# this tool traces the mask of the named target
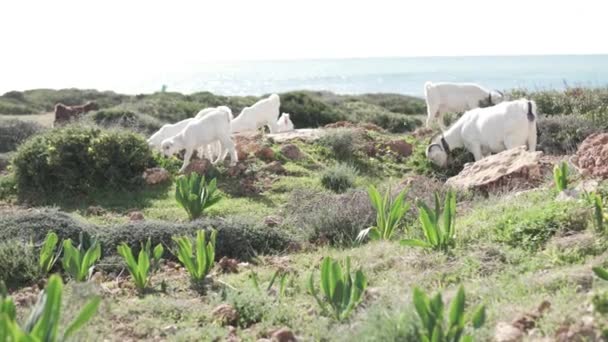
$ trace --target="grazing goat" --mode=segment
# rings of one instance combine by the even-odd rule
[[[165,124],[147,140],[148,143],[151,148],[161,150],[161,145],[162,141],[166,139],[174,136],[181,132],[187,125],[189,123],[195,119],[193,118],[189,118],[178,122],[174,124]]]
[[[475,108],[495,105],[505,100],[505,96],[502,92],[495,90],[488,90],[476,84],[470,83],[446,83],[448,82],[436,83],[426,82],[424,86],[428,117],[425,125],[429,128],[433,121],[437,120],[441,128],[445,129],[443,122],[443,114],[450,112],[460,113]]]
[[[278,131],[277,122],[279,115],[280,99],[277,94],[271,94],[268,98],[260,100],[250,107],[245,107],[238,116],[232,122],[232,133],[251,131],[254,131],[265,125],[269,126],[270,133],[275,133]]]
[[[194,151],[213,143],[219,140],[221,147],[220,151],[226,151],[211,163],[215,164],[220,161],[225,159],[229,152],[231,155],[231,165],[235,165],[238,160],[235,145],[231,139],[231,119],[229,114],[224,110],[217,110],[208,113],[203,117],[199,119],[194,118],[181,132],[174,136],[166,139],[162,141],[161,146],[162,151],[165,156],[170,156],[184,149],[186,150],[182,167],[179,172],[183,172],[189,164]]]
[[[292,131],[295,129],[293,123],[290,119],[290,114],[286,113],[282,113],[277,122],[277,128],[279,133],[284,132]]]
[[[432,143],[426,149],[426,157],[439,167],[446,167],[450,150],[455,148],[464,147],[473,154],[476,161],[492,153],[496,153],[523,145],[527,145],[529,151],[536,151],[537,133],[536,129],[537,121],[537,108],[535,102],[526,99],[504,102],[492,107],[478,108],[465,112],[463,116],[444,133],[439,137],[432,139]]]
[[[97,103],[90,101],[83,105],[71,106],[67,106],[61,103],[58,103],[55,105],[54,112],[55,117],[54,124],[55,125],[66,123],[72,120],[72,119],[76,119],[83,114],[93,110],[99,110]]]

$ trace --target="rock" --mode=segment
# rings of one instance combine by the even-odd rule
[[[494,339],[497,342],[518,342],[523,340],[524,333],[519,329],[508,323],[503,322],[499,322],[495,328]]]
[[[530,152],[526,151],[525,146],[512,149],[493,155],[486,157],[479,161],[465,165],[464,169],[457,175],[447,180],[446,185],[457,189],[468,190],[472,189],[488,191],[498,188],[521,189],[535,186],[543,181],[541,166],[541,160],[542,152]]]
[[[232,166],[229,167],[227,173],[230,177],[237,177],[243,175],[247,169],[247,165],[243,162],[239,161],[236,165]],[[240,161],[240,156],[239,159]]]
[[[287,159],[294,160],[299,160],[303,157],[302,153],[297,145],[293,144],[286,144],[281,147],[281,154],[287,158]]]
[[[281,329],[274,331],[271,335],[271,341],[276,342],[297,342],[297,340],[295,336],[292,331],[286,328],[281,328]]]
[[[129,213],[128,214],[129,220],[132,221],[140,221],[144,220],[144,216],[142,212],[138,211],[134,211]]]
[[[147,185],[152,185],[159,184],[165,182],[170,179],[170,173],[166,169],[159,167],[155,167],[153,168],[149,168],[144,171],[143,177]]]
[[[580,194],[578,190],[572,189],[566,189],[560,192],[559,192],[557,196],[556,197],[556,201],[563,202],[570,201],[574,201],[578,200]]]
[[[550,239],[547,244],[547,248],[554,248],[560,251],[579,250],[586,250],[590,249],[595,245],[597,240],[594,234],[586,231],[583,231],[572,234],[564,236],[556,236]]]
[[[273,227],[279,226],[283,221],[280,217],[274,216],[268,216],[264,218],[264,221],[263,221],[266,226]]]
[[[321,136],[322,130],[313,128],[314,129],[297,129],[293,131],[281,133],[269,134],[265,136],[272,141],[278,143],[284,143],[295,140],[298,140],[306,142],[312,142],[316,140]]]
[[[228,258],[224,256],[225,257],[222,257],[218,263],[219,266],[223,273],[238,273],[238,261],[235,259]]]
[[[205,175],[212,165],[210,161],[206,159],[194,159],[196,160],[192,160],[190,164],[185,168],[184,174],[188,175],[192,173],[193,172],[197,173],[200,175]]]
[[[393,152],[397,154],[399,156],[404,158],[409,157],[412,153],[413,150],[412,145],[400,139],[396,139],[384,144],[384,147],[389,149]]]
[[[579,147],[577,153],[573,156],[571,160],[575,167],[577,167],[583,176],[589,176],[598,177],[603,179],[608,178],[608,133],[595,133],[586,138]]]
[[[236,326],[238,322],[239,315],[235,308],[228,304],[221,304],[215,308],[212,312],[212,317],[213,315],[214,320],[218,321],[222,325],[227,325]]]
[[[271,173],[279,175],[288,173],[287,172],[286,170],[283,166],[279,161],[274,161],[270,163],[263,167],[263,170],[267,171]]]
[[[263,147],[261,148],[255,152],[255,156],[260,159],[264,161],[269,162],[275,160],[275,154],[273,150],[269,147]]]
[[[105,214],[106,213],[105,209],[99,206],[89,206],[86,210],[86,212],[88,215],[101,216]]]

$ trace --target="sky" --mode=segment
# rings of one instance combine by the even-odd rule
[[[396,0],[350,1],[334,0],[216,0],[175,0],[171,1],[107,0],[102,1],[80,0],[3,1],[1,5],[0,33],[2,48],[0,55],[0,90],[74,86],[102,86],[118,79],[141,78],[150,73],[182,71],[192,65],[211,61],[413,56],[512,55],[543,54],[587,54],[608,53],[605,18],[608,8],[606,0],[519,0],[499,1],[477,0]]]

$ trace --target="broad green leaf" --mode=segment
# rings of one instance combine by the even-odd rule
[[[595,275],[604,280],[607,280],[608,282],[608,271],[600,267],[594,267],[592,269],[595,274]]]
[[[465,293],[462,284],[459,288],[455,297],[452,301],[450,308],[449,321],[449,327],[456,326],[460,326],[464,319],[465,297]]]
[[[96,297],[89,301],[70,325],[66,330],[64,334],[64,339],[70,338],[69,337],[88,322],[96,313],[98,308],[101,301],[101,297]]]
[[[486,317],[485,306],[480,304],[474,312],[472,318],[472,323],[475,329],[479,329],[485,323]]]

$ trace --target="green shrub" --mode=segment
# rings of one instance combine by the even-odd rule
[[[415,341],[419,340],[415,314],[414,310],[411,305],[401,308],[391,308],[392,300],[390,304],[384,302],[374,303],[367,309],[365,317],[360,320],[353,323],[345,333],[345,336],[336,340],[343,341],[353,341],[372,342],[385,341],[390,342]]]
[[[188,223],[175,223],[156,221],[143,221],[102,227],[98,228],[96,235],[103,247],[103,255],[112,255],[120,243],[125,242],[136,254],[141,249],[140,242],[150,238],[153,245],[162,244],[167,247],[173,244],[172,236],[193,235],[199,230],[203,229],[208,230],[213,228],[217,229],[216,258],[220,258],[224,256],[241,260],[247,260],[259,254],[273,254],[284,251],[293,241],[283,232],[276,229],[265,227],[249,218],[233,217],[226,218],[204,218]]]
[[[239,290],[228,290],[226,299],[239,314],[238,317],[238,325],[242,328],[247,328],[257,323],[264,321],[278,309],[269,295],[262,293],[251,287],[246,287]]]
[[[595,123],[590,119],[586,117],[576,115],[559,115],[550,117],[541,117],[538,121],[537,127],[538,131],[538,149],[547,154],[558,155],[571,154],[577,151],[578,146],[585,138],[594,133],[602,131],[602,126]]]
[[[9,288],[19,288],[34,283],[41,277],[38,260],[34,247],[30,244],[17,240],[4,237],[0,241],[0,281],[4,281]]]
[[[10,120],[0,120],[0,153],[5,152],[13,151],[23,142],[30,137],[44,130],[43,126],[35,122],[12,119]]]
[[[398,133],[402,133],[408,131],[412,131],[423,123],[420,120],[406,115],[395,113],[377,105],[357,100],[343,102],[337,109],[342,112],[347,120],[354,122],[366,122],[375,124],[391,132]]]
[[[413,294],[413,303],[421,322],[421,328],[419,331],[420,340],[428,342],[433,341],[473,341],[472,337],[468,335],[464,335],[467,324],[471,324],[474,329],[479,329],[485,322],[486,317],[484,305],[479,305],[471,314],[465,314],[466,301],[464,287],[460,286],[450,305],[449,312],[445,309],[441,294],[437,293],[433,298],[429,298],[422,290],[414,287]]]
[[[31,241],[37,245],[43,242],[49,232],[55,232],[61,240],[70,238],[74,241],[78,241],[81,233],[94,231],[94,227],[83,221],[77,220],[67,213],[54,209],[43,208],[32,210],[18,210],[4,211],[0,210],[0,240],[17,239],[24,242]]]
[[[538,203],[534,206],[523,207],[517,206],[506,208],[494,221],[494,230],[498,241],[504,242],[512,246],[521,248],[534,250],[542,246],[553,236],[558,232],[581,231],[587,228],[589,217],[588,209],[577,203],[569,202],[562,202],[547,201]]]
[[[386,191],[383,197],[373,185],[368,188],[368,194],[370,201],[376,212],[376,222],[375,226],[370,227],[361,231],[357,237],[357,241],[361,242],[368,236],[373,240],[390,240],[397,228],[401,225],[405,215],[408,211],[410,206],[405,201],[406,191],[402,191],[392,200],[390,190]]]
[[[39,110],[30,106],[26,104],[16,103],[12,101],[0,98],[0,114],[11,115],[22,115],[27,114],[38,113]]]
[[[357,190],[338,195],[325,192],[321,193],[310,190],[294,190],[284,208],[285,218],[284,227],[295,230],[294,235],[301,236],[310,241],[317,242],[326,241],[332,245],[339,246],[350,246],[354,244],[357,236],[361,230],[370,226],[374,223],[375,214],[365,191]]]
[[[92,128],[71,126],[64,128],[50,131],[29,140],[18,149],[13,161],[18,192],[21,197],[33,200],[43,200],[48,197],[62,194],[87,193],[101,189],[135,189],[143,184],[141,175],[151,159],[151,152],[145,140],[137,134],[124,131],[108,131]]]
[[[382,107],[391,112],[403,114],[426,114],[426,109],[425,102],[422,98],[399,94],[388,94],[366,94],[351,96],[359,100]]]
[[[90,101],[94,101],[102,108],[111,107],[119,104],[127,100],[129,96],[125,95],[117,94],[111,91],[105,91],[101,92],[96,90],[86,89],[72,89],[61,89],[57,90],[49,89],[41,89],[27,90],[22,93],[25,103],[33,107],[37,108],[39,112],[46,111],[44,112],[52,111],[56,103],[62,103],[66,105],[80,105]]]
[[[63,289],[63,284],[61,279],[57,274],[50,277],[47,287],[40,295],[37,303],[32,310],[32,313],[24,325],[20,326],[16,321],[16,313],[15,306],[11,298],[4,293],[0,293],[0,340],[5,341],[46,341],[53,342],[59,340],[61,341],[66,340],[89,321],[96,313],[101,301],[101,297],[95,297],[88,302],[68,326],[62,336],[58,338],[58,332],[60,323]]]
[[[136,113],[127,110],[117,109],[109,109],[105,110],[100,110],[87,115],[89,117],[97,124],[106,128],[119,127],[137,131],[147,135],[149,135],[155,132],[161,128],[163,124],[160,120],[149,115]]]
[[[325,169],[321,175],[321,183],[325,188],[338,193],[342,193],[351,188],[354,187],[356,179],[358,173],[357,169],[350,165],[343,163],[339,163]]]
[[[13,174],[8,174],[6,175],[0,175],[0,200],[4,200],[7,201],[13,197],[17,196],[17,190],[16,185],[15,178]]]
[[[423,231],[425,240],[413,239],[406,239],[399,242],[403,245],[430,248],[447,252],[455,243],[456,196],[453,191],[449,191],[446,195],[443,210],[440,206],[439,195],[435,192],[435,206],[434,210],[430,208],[422,202],[418,202],[419,218]]]
[[[333,107],[316,98],[309,92],[296,91],[280,94],[281,104],[280,111],[290,113],[290,118],[296,128],[315,127],[323,126],[330,123],[345,120],[345,116],[340,113]]]
[[[199,230],[196,234],[196,238],[194,242],[188,237],[183,236],[179,237],[175,236],[173,240],[177,246],[174,253],[180,262],[185,268],[193,281],[198,282],[203,281],[213,266],[215,259],[215,250],[217,231],[211,230],[209,242],[206,242],[206,234],[204,230]]]
[[[356,271],[353,276],[350,271],[350,260],[347,256],[344,266],[344,272],[339,262],[333,260],[329,257],[325,257],[321,265],[320,274],[320,288],[323,295],[319,296],[314,281],[314,272],[311,273],[308,284],[308,291],[315,299],[324,313],[331,309],[333,315],[336,320],[340,321],[347,318],[351,313],[360,303],[364,292],[367,286],[367,279],[361,270]]]
[[[317,142],[317,144],[328,148],[335,159],[347,162],[354,161],[357,157],[358,147],[360,144],[361,138],[361,134],[358,130],[340,128],[338,129],[331,129],[326,131]]]
[[[221,198],[217,192],[216,178],[207,183],[205,177],[195,172],[193,172],[186,176],[182,176],[176,180],[176,185],[175,198],[179,205],[182,206],[187,213],[190,220],[194,220],[200,217],[206,209],[217,203]]]

